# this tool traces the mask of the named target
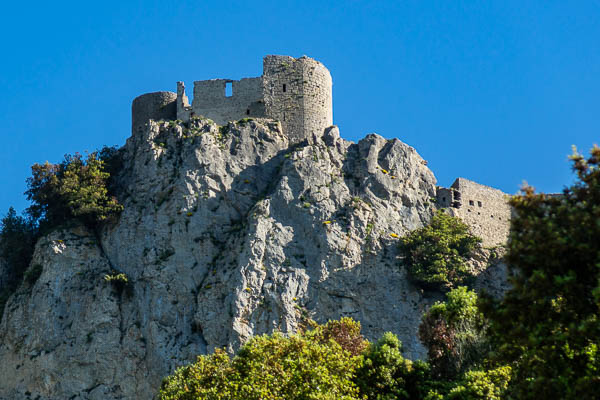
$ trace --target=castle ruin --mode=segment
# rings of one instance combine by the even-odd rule
[[[463,178],[457,178],[450,188],[437,187],[437,207],[447,209],[451,215],[458,217],[470,227],[473,234],[482,238],[484,246],[493,246],[505,244],[508,239],[510,225],[511,209],[507,202],[508,195],[501,191]]]
[[[214,79],[194,82],[192,105],[190,105],[183,82],[177,82],[177,93],[169,92],[158,92],[145,94],[136,98],[132,106],[132,129],[142,126],[150,119],[178,119],[187,122],[193,116],[201,116],[211,119],[220,125],[245,118],[271,118],[281,122],[284,133],[292,143],[296,143],[316,133],[322,133],[324,129],[333,124],[332,93],[332,81],[330,73],[322,63],[305,56],[297,59],[289,56],[268,55],[263,58],[263,76],[238,80],[222,79]]]
[[[268,55],[263,58],[263,76],[238,80],[224,79],[194,81],[193,100],[190,105],[183,82],[177,82],[177,93],[165,91],[144,94],[134,99],[132,106],[132,127],[134,131],[145,125],[150,120],[181,120],[187,123],[193,116],[209,118],[220,125],[246,118],[268,118],[280,121],[284,132],[292,145],[321,132],[333,124],[332,109],[332,80],[328,69],[318,61],[305,56],[298,58],[276,55]],[[437,208],[446,208],[450,214],[458,217],[471,227],[472,233],[482,238],[484,246],[495,246],[507,243],[511,213],[506,194],[496,189],[459,177],[450,188],[437,187]]]

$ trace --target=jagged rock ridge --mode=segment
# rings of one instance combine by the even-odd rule
[[[0,326],[0,359],[4,365],[0,379],[0,398],[79,399],[119,399],[152,398],[162,378],[176,367],[223,346],[234,352],[249,336],[278,330],[294,333],[307,317],[321,322],[347,315],[361,321],[365,335],[372,340],[388,330],[398,334],[409,358],[422,358],[425,352],[416,335],[422,313],[435,299],[411,285],[397,255],[397,237],[426,224],[434,212],[436,178],[414,149],[400,141],[370,135],[355,144],[341,139],[336,126],[291,147],[277,122],[264,118],[221,126],[195,117],[188,123],[152,121],[132,135],[123,149],[124,167],[119,179],[124,210],[117,223],[105,227],[98,237],[80,227],[58,230],[39,241],[32,264],[43,265],[43,273],[33,286],[24,283],[9,301]],[[122,291],[103,278],[114,271],[125,273],[131,285]]]

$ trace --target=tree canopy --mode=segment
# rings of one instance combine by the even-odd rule
[[[477,246],[481,243],[481,239],[469,233],[469,227],[458,218],[447,215],[443,210],[439,210],[433,217],[429,225],[411,232],[400,239],[400,249],[404,253],[409,275],[415,283],[427,289],[448,290],[458,285],[466,283],[473,275],[468,262]]]
[[[598,350],[600,339],[600,148],[594,146],[588,159],[576,152],[570,157],[578,180],[560,195],[535,194],[533,187],[524,187],[522,196],[512,197],[511,204],[517,214],[512,223],[507,258],[508,264],[514,272],[513,287],[498,305],[489,300],[484,310],[491,319],[491,334],[496,353],[493,358],[497,362],[510,364],[514,370],[509,392],[513,398],[526,399],[556,398],[567,399],[588,399],[597,398],[600,385],[600,354]]]
[[[116,161],[115,151],[105,147],[102,151],[91,152],[85,159],[81,154],[67,155],[62,163],[58,164],[33,164],[32,169],[32,175],[27,181],[28,188],[26,192],[27,198],[33,203],[26,211],[33,219],[41,221],[42,227],[59,225],[70,219],[78,219],[89,227],[93,227],[110,217],[121,212],[122,208],[113,195],[109,194],[108,183],[112,163]],[[107,166],[107,160],[112,161]]]

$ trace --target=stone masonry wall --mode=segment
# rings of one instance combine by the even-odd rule
[[[172,92],[164,91],[159,92],[147,93],[135,98],[132,103],[132,132],[145,126],[150,119],[157,121],[162,119],[167,120],[172,120],[176,118],[177,114],[176,104],[177,94]]]
[[[305,56],[297,59],[289,56],[268,55],[263,58],[263,76],[256,78],[247,78],[237,81],[218,79],[194,82],[194,95],[190,106],[183,82],[178,82],[177,91],[177,118],[186,121],[193,115],[202,116],[212,119],[219,125],[249,117],[267,117],[280,121],[284,132],[292,144],[298,142],[315,133],[320,134],[328,127],[333,125],[332,110],[332,82],[330,73],[321,63]],[[232,96],[226,96],[226,86],[230,82],[232,86]]]
[[[510,224],[511,210],[507,202],[508,195],[499,190],[462,178],[457,178],[450,188],[437,188],[437,207],[448,208],[450,214],[458,217],[470,226],[472,233],[482,238],[484,246],[495,246],[507,243]]]
[[[287,56],[276,56],[270,55],[263,58],[263,77],[264,97],[266,112],[268,116],[281,122],[284,132],[291,142],[296,142],[306,137],[304,133],[303,72],[304,64],[302,60]]]
[[[194,82],[194,95],[192,105],[192,110],[195,115],[207,117],[213,120],[220,125],[224,125],[231,121],[236,121],[250,116],[255,117],[264,117],[264,107],[259,107],[262,102],[263,93],[262,84],[262,77],[255,78],[245,78],[238,81],[234,81],[225,79],[219,79],[200,81]],[[231,96],[226,96],[226,86],[229,82],[232,86],[232,91]]]

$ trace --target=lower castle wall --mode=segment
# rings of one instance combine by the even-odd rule
[[[458,178],[450,188],[437,188],[437,205],[441,208],[447,208],[451,215],[458,217],[470,227],[473,234],[482,238],[484,246],[488,247],[506,244],[509,232],[511,215],[511,209],[508,203],[509,196],[501,191],[463,178]]]

